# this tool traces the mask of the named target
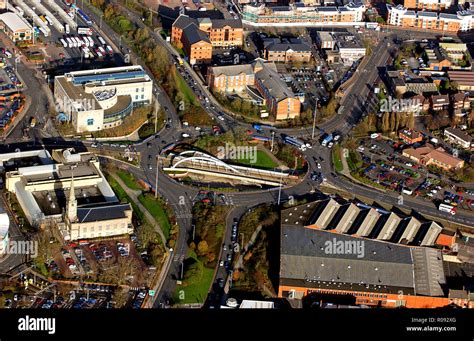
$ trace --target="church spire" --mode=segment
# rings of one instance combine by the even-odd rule
[[[77,201],[75,196],[74,185],[74,178],[72,173],[72,175],[69,197],[67,204],[67,216],[70,223],[75,222],[77,219]]]

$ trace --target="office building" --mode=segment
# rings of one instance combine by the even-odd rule
[[[153,93],[153,82],[141,66],[118,67],[70,72],[63,75],[55,77],[54,95],[57,105],[67,116],[78,133],[99,131],[120,125],[126,117],[132,114],[135,107],[151,104]]]

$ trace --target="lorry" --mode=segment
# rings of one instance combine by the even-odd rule
[[[326,147],[333,139],[333,138],[332,134],[330,134],[326,136],[321,143],[321,146]]]

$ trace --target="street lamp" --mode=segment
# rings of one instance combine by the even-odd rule
[[[312,136],[313,141],[314,139],[316,123],[316,117],[317,111],[318,99],[316,99],[315,107],[314,110],[313,115],[313,119]]]
[[[157,161],[156,166],[156,170],[155,187],[155,199],[159,198],[158,197],[158,183],[159,167],[159,163],[160,159],[158,154],[156,157]]]

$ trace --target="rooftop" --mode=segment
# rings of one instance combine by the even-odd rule
[[[360,238],[292,225],[282,225],[281,242],[280,284],[294,285],[298,284],[305,287],[314,287],[363,291],[394,292],[401,290],[408,294],[417,294],[433,296],[439,296],[443,294],[441,286],[445,282],[441,258],[439,251],[427,248],[416,248],[403,246],[386,242]],[[330,247],[339,241],[348,246],[357,243],[362,243],[363,255],[346,252],[333,252]]]
[[[7,13],[0,14],[0,21],[3,21],[8,28],[12,31],[29,30],[33,29],[32,28],[29,24],[18,15],[16,13],[10,12],[5,12]]]

